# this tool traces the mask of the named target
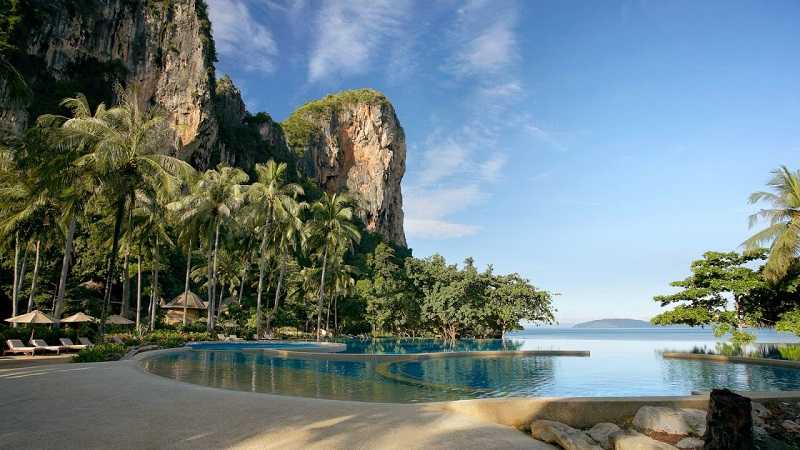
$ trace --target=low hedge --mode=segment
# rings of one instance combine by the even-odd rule
[[[80,363],[113,361],[118,360],[124,356],[127,350],[127,346],[121,344],[103,343],[104,344],[99,344],[80,350],[73,358],[74,362]]]

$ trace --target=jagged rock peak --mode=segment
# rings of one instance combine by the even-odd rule
[[[370,89],[360,89],[340,92],[306,104],[295,111],[282,125],[290,148],[300,158],[299,167],[308,176],[316,180],[325,191],[332,192],[347,191],[357,204],[356,212],[370,231],[378,232],[391,241],[402,246],[406,245],[403,222],[401,183],[405,170],[406,145],[404,132],[389,100],[380,92]]]
[[[60,98],[49,97],[75,95],[75,88],[85,91],[98,90],[117,81],[127,85],[135,82],[145,99],[164,108],[170,114],[173,127],[179,140],[179,155],[202,168],[208,166],[217,136],[217,126],[213,108],[215,51],[205,0],[174,0],[164,1],[142,0],[27,0],[21,26],[12,43],[18,48],[13,62],[28,80],[34,92],[32,103],[21,108],[12,105],[0,94],[0,118],[5,126],[21,129],[28,125],[28,116],[50,111]]]

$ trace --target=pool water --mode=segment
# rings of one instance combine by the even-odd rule
[[[714,346],[717,341],[706,331],[645,332],[637,330],[606,332],[598,330],[567,331],[537,330],[510,335],[506,340],[484,341],[463,341],[452,344],[426,340],[347,341],[347,352],[396,354],[441,351],[512,350],[590,350],[591,357],[546,356],[459,356],[414,360],[333,360],[310,358],[285,358],[250,349],[232,348],[206,349],[161,355],[144,361],[145,368],[152,373],[196,384],[238,390],[309,397],[376,402],[420,402],[475,398],[522,396],[602,396],[687,395],[694,391],[706,391],[719,387],[757,391],[800,390],[800,369],[772,366],[724,363],[708,361],[667,359],[661,357],[661,351],[688,351],[699,346]],[[775,333],[758,336],[766,343],[792,339]]]

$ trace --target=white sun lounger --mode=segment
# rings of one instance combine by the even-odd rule
[[[69,338],[60,338],[59,340],[63,348],[65,348],[71,350],[80,350],[84,349],[88,347],[88,345],[82,344],[74,344],[72,340]]]
[[[80,344],[85,345],[88,347],[91,347],[95,345],[88,339],[89,338],[84,337],[78,337]]]
[[[34,355],[35,353],[36,347],[29,347],[25,346],[21,340],[17,339],[9,339],[5,341],[9,349],[3,352],[4,355],[10,353],[14,354],[18,353]]]
[[[35,348],[44,350],[49,351],[53,351],[59,354],[62,348],[61,346],[52,346],[47,344],[44,340],[40,339],[32,339],[29,343],[35,347]]]

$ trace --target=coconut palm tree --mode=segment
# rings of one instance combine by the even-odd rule
[[[250,186],[248,192],[248,199],[250,203],[250,211],[253,217],[253,222],[258,224],[257,232],[259,233],[261,243],[259,247],[259,277],[257,293],[256,320],[256,335],[261,336],[261,302],[264,285],[264,275],[267,262],[267,245],[270,235],[274,236],[282,223],[291,221],[289,217],[296,216],[299,209],[296,197],[303,194],[303,189],[298,184],[289,182],[286,177],[287,164],[270,160],[265,165],[257,164],[255,169],[257,176],[257,181]]]
[[[318,249],[317,257],[321,256],[321,270],[318,302],[317,307],[317,340],[320,340],[321,329],[322,309],[324,302],[326,272],[329,254],[333,254],[338,248],[351,248],[353,244],[358,243],[361,237],[359,230],[353,222],[353,211],[350,205],[350,198],[343,194],[333,194],[323,193],[323,197],[312,205],[312,219],[309,224],[308,234],[310,238],[311,247]]]
[[[750,226],[753,227],[760,220],[765,220],[769,222],[769,226],[753,235],[742,244],[749,251],[758,249],[767,243],[770,247],[768,258],[764,268],[764,275],[768,280],[777,281],[784,277],[800,251],[800,171],[792,171],[783,166],[772,172],[774,177],[767,183],[773,192],[756,192],[750,195],[749,201],[753,204],[763,201],[771,203],[772,208],[762,209],[750,216]]]
[[[166,114],[156,108],[144,106],[134,87],[124,90],[117,84],[118,104],[110,108],[101,103],[93,116],[87,102],[79,97],[65,100],[62,105],[72,109],[72,117],[64,121],[61,127],[65,141],[73,145],[85,148],[87,153],[75,160],[75,166],[89,175],[98,186],[98,194],[104,196],[113,207],[114,228],[111,247],[107,259],[105,290],[101,315],[100,334],[104,332],[105,321],[108,311],[121,231],[126,208],[132,208],[137,191],[153,198],[177,191],[184,180],[192,174],[193,170],[189,164],[165,153],[173,148],[173,133],[168,124]]]
[[[294,207],[286,209],[285,214],[277,218],[273,225],[273,230],[269,237],[270,250],[266,256],[274,260],[279,272],[276,286],[272,312],[267,317],[265,329],[267,334],[271,334],[271,328],[272,320],[277,317],[284,280],[293,255],[299,251],[305,239],[305,230],[304,223],[301,217],[302,212],[308,205],[304,202],[295,203]]]
[[[202,223],[208,240],[207,251],[208,260],[207,265],[208,321],[208,330],[212,331],[214,327],[214,311],[217,256],[219,245],[220,229],[231,217],[233,212],[241,206],[244,200],[246,188],[243,184],[249,180],[247,174],[240,169],[221,166],[216,170],[207,170],[191,188],[190,194],[168,205],[168,209],[175,211],[179,214],[179,221],[183,223],[191,222]]]

